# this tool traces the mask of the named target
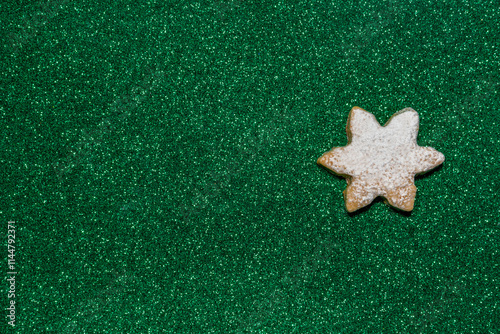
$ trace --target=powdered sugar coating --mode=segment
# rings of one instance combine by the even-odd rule
[[[348,211],[354,211],[369,204],[378,196],[384,196],[390,204],[407,212],[412,210],[416,191],[414,180],[415,174],[422,173],[436,167],[444,161],[444,155],[433,148],[418,146],[416,140],[418,132],[419,118],[417,112],[410,108],[406,108],[394,114],[385,126],[381,126],[372,114],[358,107],[354,107],[350,113],[346,130],[349,142],[347,146],[334,148],[321,157],[317,162],[338,174],[346,176],[348,185],[344,193],[346,204]]]

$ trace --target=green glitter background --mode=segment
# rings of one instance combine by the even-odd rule
[[[7,221],[16,220],[16,285],[17,325],[13,330],[2,315],[4,331],[15,333],[498,333],[500,327],[499,214],[499,38],[500,6],[498,1],[334,1],[236,1],[198,2],[141,0],[127,1],[9,1],[0,4],[2,46],[1,61],[1,214],[6,246]],[[402,215],[379,200],[354,215],[346,213],[342,195],[346,182],[316,165],[316,159],[332,147],[346,145],[345,125],[350,108],[357,105],[373,113],[382,124],[403,107],[412,107],[420,113],[419,146],[433,146],[447,157],[443,166],[415,181],[418,189],[414,212]],[[6,315],[8,285],[4,280],[1,307]],[[7,273],[5,246],[2,268]]]

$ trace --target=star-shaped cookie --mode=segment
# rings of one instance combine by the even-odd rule
[[[417,145],[417,138],[419,123],[419,117],[417,112],[411,108],[406,108],[394,114],[383,127],[379,124],[374,115],[358,107],[353,107],[349,115],[346,130],[349,143],[343,147],[335,147],[319,158],[317,162],[335,173],[345,177],[348,185],[343,193],[347,210],[353,212],[369,204],[378,196],[384,197],[389,204],[404,211],[412,211],[414,204],[415,195],[417,189],[414,184],[414,176],[430,170],[444,162],[444,155],[431,147],[422,147]]]

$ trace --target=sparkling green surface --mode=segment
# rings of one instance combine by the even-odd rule
[[[2,39],[0,101],[1,122],[2,230],[7,231],[7,220],[16,220],[17,320],[15,330],[1,323],[11,333],[498,333],[500,320],[499,226],[499,34],[500,8],[497,1],[335,1],[256,1],[201,2],[167,1],[52,1],[3,1],[0,7]],[[416,180],[418,189],[414,212],[402,215],[379,200],[354,215],[346,213],[342,195],[346,182],[316,165],[316,159],[331,147],[346,145],[345,125],[349,111],[355,104],[373,113],[382,124],[396,111],[409,106],[420,112],[419,146],[433,146],[447,157],[442,167]],[[6,281],[0,307],[7,313]],[[5,246],[3,272],[7,272]]]

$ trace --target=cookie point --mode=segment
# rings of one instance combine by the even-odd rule
[[[414,206],[414,200],[402,203],[395,203],[392,200],[385,198],[384,203],[397,209],[406,212],[410,212],[413,210]]]
[[[395,118],[395,117],[403,114],[410,115],[412,116],[410,117],[414,117],[418,119],[419,115],[417,111],[416,112],[413,108],[407,107],[405,108],[400,110],[393,114],[391,118]]]
[[[362,108],[357,106],[353,106],[351,110],[351,113],[357,111],[361,111],[365,112],[367,111]]]
[[[353,212],[355,211],[360,208],[354,203],[350,201],[345,201],[345,206],[348,212]]]
[[[404,112],[412,112],[417,113],[413,108],[409,107],[406,107],[400,111],[401,113]]]
[[[317,159],[316,163],[325,167],[329,167],[327,165],[327,153],[329,152],[327,152]]]
[[[445,157],[443,153],[439,152],[438,153],[438,164],[442,164],[445,160]]]
[[[414,201],[410,201],[406,203],[405,203],[401,206],[397,207],[400,209],[404,211],[409,212],[413,210],[414,206]]]

